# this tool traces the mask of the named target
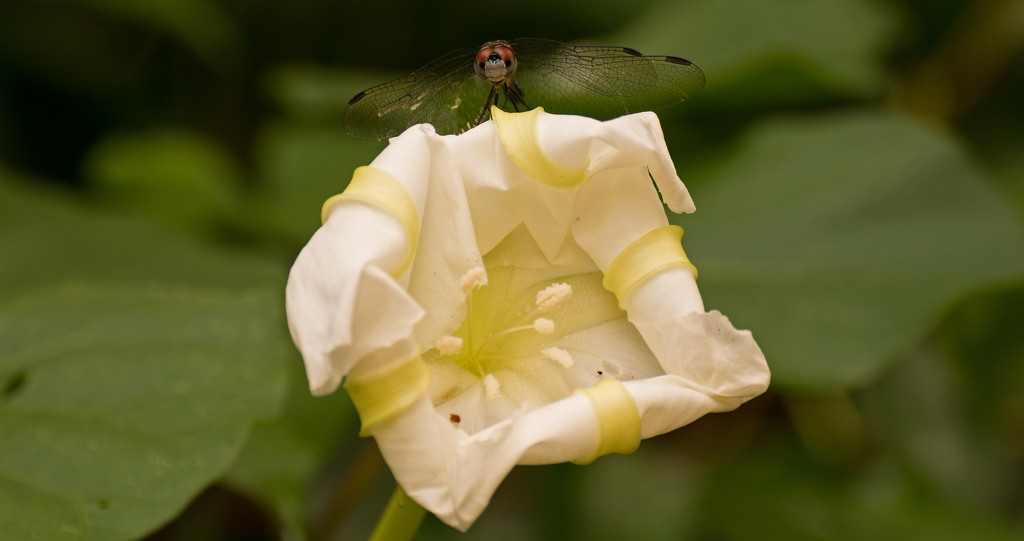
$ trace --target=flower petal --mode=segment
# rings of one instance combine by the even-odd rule
[[[424,315],[422,308],[384,269],[399,267],[409,246],[405,231],[399,222],[379,209],[357,202],[342,203],[300,253],[290,272],[286,293],[286,306],[291,334],[304,359],[311,390],[316,396],[333,392],[359,359],[377,350],[391,347],[409,337],[413,327]]]
[[[764,358],[748,332],[738,331],[718,312],[705,313],[694,277],[681,252],[659,250],[662,262],[643,268],[652,258],[636,255],[624,287],[615,287],[627,321],[608,292],[585,294],[582,283],[605,272],[622,252],[654,230],[670,230],[661,200],[675,212],[693,212],[693,201],[676,175],[655,114],[643,113],[600,122],[582,117],[550,115],[538,110],[525,115],[495,114],[494,119],[459,136],[437,136],[429,126],[415,126],[394,140],[370,166],[386,173],[404,188],[418,221],[418,244],[405,274],[391,275],[407,260],[416,238],[411,222],[365,202],[341,200],[295,262],[287,288],[289,325],[305,361],[313,393],[330,393],[347,374],[356,385],[382,378],[422,348],[424,364],[433,375],[429,390],[416,397],[422,379],[409,378],[408,392],[393,403],[364,388],[356,391],[395,408],[376,408],[368,427],[397,480],[411,497],[456,529],[466,530],[485,508],[494,491],[513,465],[587,461],[606,452],[631,452],[637,435],[648,437],[675,429],[709,412],[730,410],[764,390],[769,378]],[[487,262],[491,287],[528,289],[513,302],[534,303],[544,280],[562,277],[590,319],[563,312],[558,290],[536,328],[533,314],[522,324],[529,336],[499,335],[502,347],[522,349],[532,365],[514,365],[499,354],[488,360],[496,369],[483,375],[442,357],[461,351],[455,336],[470,312],[459,280]],[[384,205],[407,217],[409,205]],[[610,300],[610,308],[589,308],[602,297]],[[434,346],[450,336],[444,356]],[[500,315],[500,308],[481,302],[482,309]],[[520,274],[501,276],[511,268],[524,269]],[[606,375],[621,381],[601,384]]]

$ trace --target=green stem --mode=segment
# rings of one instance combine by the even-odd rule
[[[408,496],[400,486],[396,486],[395,491],[389,501],[387,506],[371,536],[369,541],[409,541],[414,537],[427,511]]]

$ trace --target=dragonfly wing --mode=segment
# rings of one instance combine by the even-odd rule
[[[360,93],[351,100],[344,111],[342,122],[348,134],[361,138],[382,140],[393,136],[418,123],[431,123],[441,134],[460,133],[474,124],[491,86],[475,75],[472,63],[476,50],[455,51],[433,61],[407,76],[378,85]]]
[[[542,106],[550,112],[584,114],[600,118],[608,118],[631,112],[659,109],[691,98],[703,89],[705,80],[702,71],[690,62],[676,57],[660,56],[644,56],[632,49],[620,47],[596,46],[576,46],[555,41],[527,38],[511,42],[519,60],[519,70],[516,77],[523,91],[526,102],[532,106]]]

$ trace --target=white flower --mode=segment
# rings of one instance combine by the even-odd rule
[[[481,513],[499,484],[514,465],[589,461],[610,452],[631,453],[642,439],[671,431],[707,413],[731,410],[767,389],[768,366],[749,332],[736,330],[720,312],[705,313],[692,268],[680,245],[681,229],[668,225],[661,200],[674,212],[693,212],[692,200],[675,173],[655,114],[642,112],[602,123],[585,117],[550,115],[538,110],[517,115],[493,111],[493,120],[458,136],[437,136],[429,125],[417,125],[394,139],[371,166],[358,169],[348,190],[324,204],[323,224],[297,258],[287,285],[287,312],[293,338],[303,356],[313,394],[332,393],[343,380],[361,416],[364,434],[374,436],[397,481],[411,497],[451,526],[465,531]]]

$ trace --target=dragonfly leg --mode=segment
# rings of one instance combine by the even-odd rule
[[[521,105],[524,110],[530,110],[531,108],[526,102],[523,95],[523,92],[517,81],[513,80],[510,82],[506,82],[504,86],[505,90],[506,104],[511,101],[516,112],[519,112],[519,106]]]
[[[498,85],[493,85],[490,91],[482,109],[478,117],[475,125],[478,125],[482,123],[488,115],[492,102],[496,104],[498,96],[497,91]]]
[[[504,94],[504,99],[502,103],[502,109],[507,111],[510,101],[510,97],[507,91]],[[517,104],[512,100],[512,105],[515,112],[519,112]]]
[[[507,107],[510,101],[513,108],[515,112],[520,112],[519,105],[516,99],[512,98],[510,93],[506,91],[505,96],[505,101],[503,106],[507,111]]]

